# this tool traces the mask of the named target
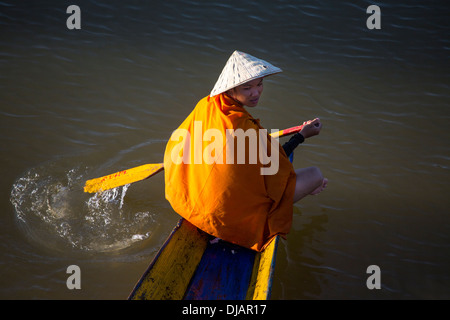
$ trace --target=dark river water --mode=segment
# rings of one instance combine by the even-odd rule
[[[450,26],[449,19],[450,7],[446,1],[229,1],[24,1],[0,0],[0,8],[0,286],[0,299],[125,299],[179,218],[164,198],[164,174],[99,195],[82,193],[85,180],[148,163],[162,162],[166,140],[201,98],[209,94],[231,52],[239,50],[269,61],[285,71],[267,79],[259,107],[250,111],[267,128],[288,128],[319,116],[324,125],[320,136],[309,139],[295,151],[294,167],[318,166],[329,180],[328,188],[319,195],[306,198],[294,205],[294,224],[288,238],[279,244],[272,299],[450,299]],[[69,290],[66,284],[68,266],[79,265],[81,272],[81,289]],[[68,29],[66,22],[71,14],[65,11],[71,3],[80,6],[80,29]],[[367,8],[374,3],[380,8],[380,29],[369,29]],[[381,289],[368,289],[369,266],[379,266]]]

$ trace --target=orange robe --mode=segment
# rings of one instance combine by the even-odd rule
[[[238,164],[236,159],[237,151],[237,141],[234,145],[234,164],[227,160],[226,146],[220,150],[216,148],[213,153],[209,147],[216,138],[209,140],[198,136],[213,128],[219,130],[223,135],[224,143],[227,129],[259,130],[263,127],[241,106],[223,93],[213,97],[208,96],[202,99],[191,113],[174,133],[167,145],[164,157],[165,179],[165,190],[166,198],[177,213],[205,232],[221,239],[261,252],[277,233],[283,236],[288,233],[292,225],[293,201],[296,179],[296,174],[283,149],[277,141],[273,141],[279,150],[279,168],[275,175],[261,175],[260,167],[268,167],[259,160],[253,165],[249,159],[250,155],[246,155],[245,164]],[[204,151],[216,159],[212,163],[200,157]],[[188,134],[188,138],[176,135],[175,132]],[[268,142],[269,152],[272,147]]]

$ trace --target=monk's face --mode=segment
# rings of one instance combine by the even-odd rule
[[[258,103],[262,93],[263,89],[263,78],[259,78],[254,80],[250,81],[230,90],[230,94],[234,99],[238,101],[242,104],[249,107],[255,107]]]

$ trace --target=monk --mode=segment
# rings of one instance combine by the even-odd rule
[[[174,132],[166,147],[164,158],[166,198],[176,212],[200,229],[218,238],[261,252],[276,235],[287,236],[292,224],[293,204],[306,196],[320,193],[327,185],[327,181],[318,168],[313,167],[294,170],[288,157],[298,145],[306,139],[319,134],[323,125],[319,118],[305,122],[303,129],[282,146],[261,126],[258,119],[254,119],[244,107],[252,108],[257,106],[263,91],[263,81],[266,77],[283,71],[265,61],[236,50],[230,57],[210,95],[200,100],[192,112]]]

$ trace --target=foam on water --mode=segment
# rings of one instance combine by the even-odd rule
[[[17,179],[12,188],[10,200],[14,207],[18,222],[31,241],[58,250],[65,250],[67,246],[84,251],[101,252],[111,252],[126,248],[137,242],[147,239],[152,235],[151,229],[154,218],[151,212],[147,211],[134,212],[126,203],[126,195],[129,185],[128,185],[92,195],[84,194],[81,187],[84,183],[87,169],[80,167],[71,169],[65,172],[53,163],[29,170],[21,177]]]

